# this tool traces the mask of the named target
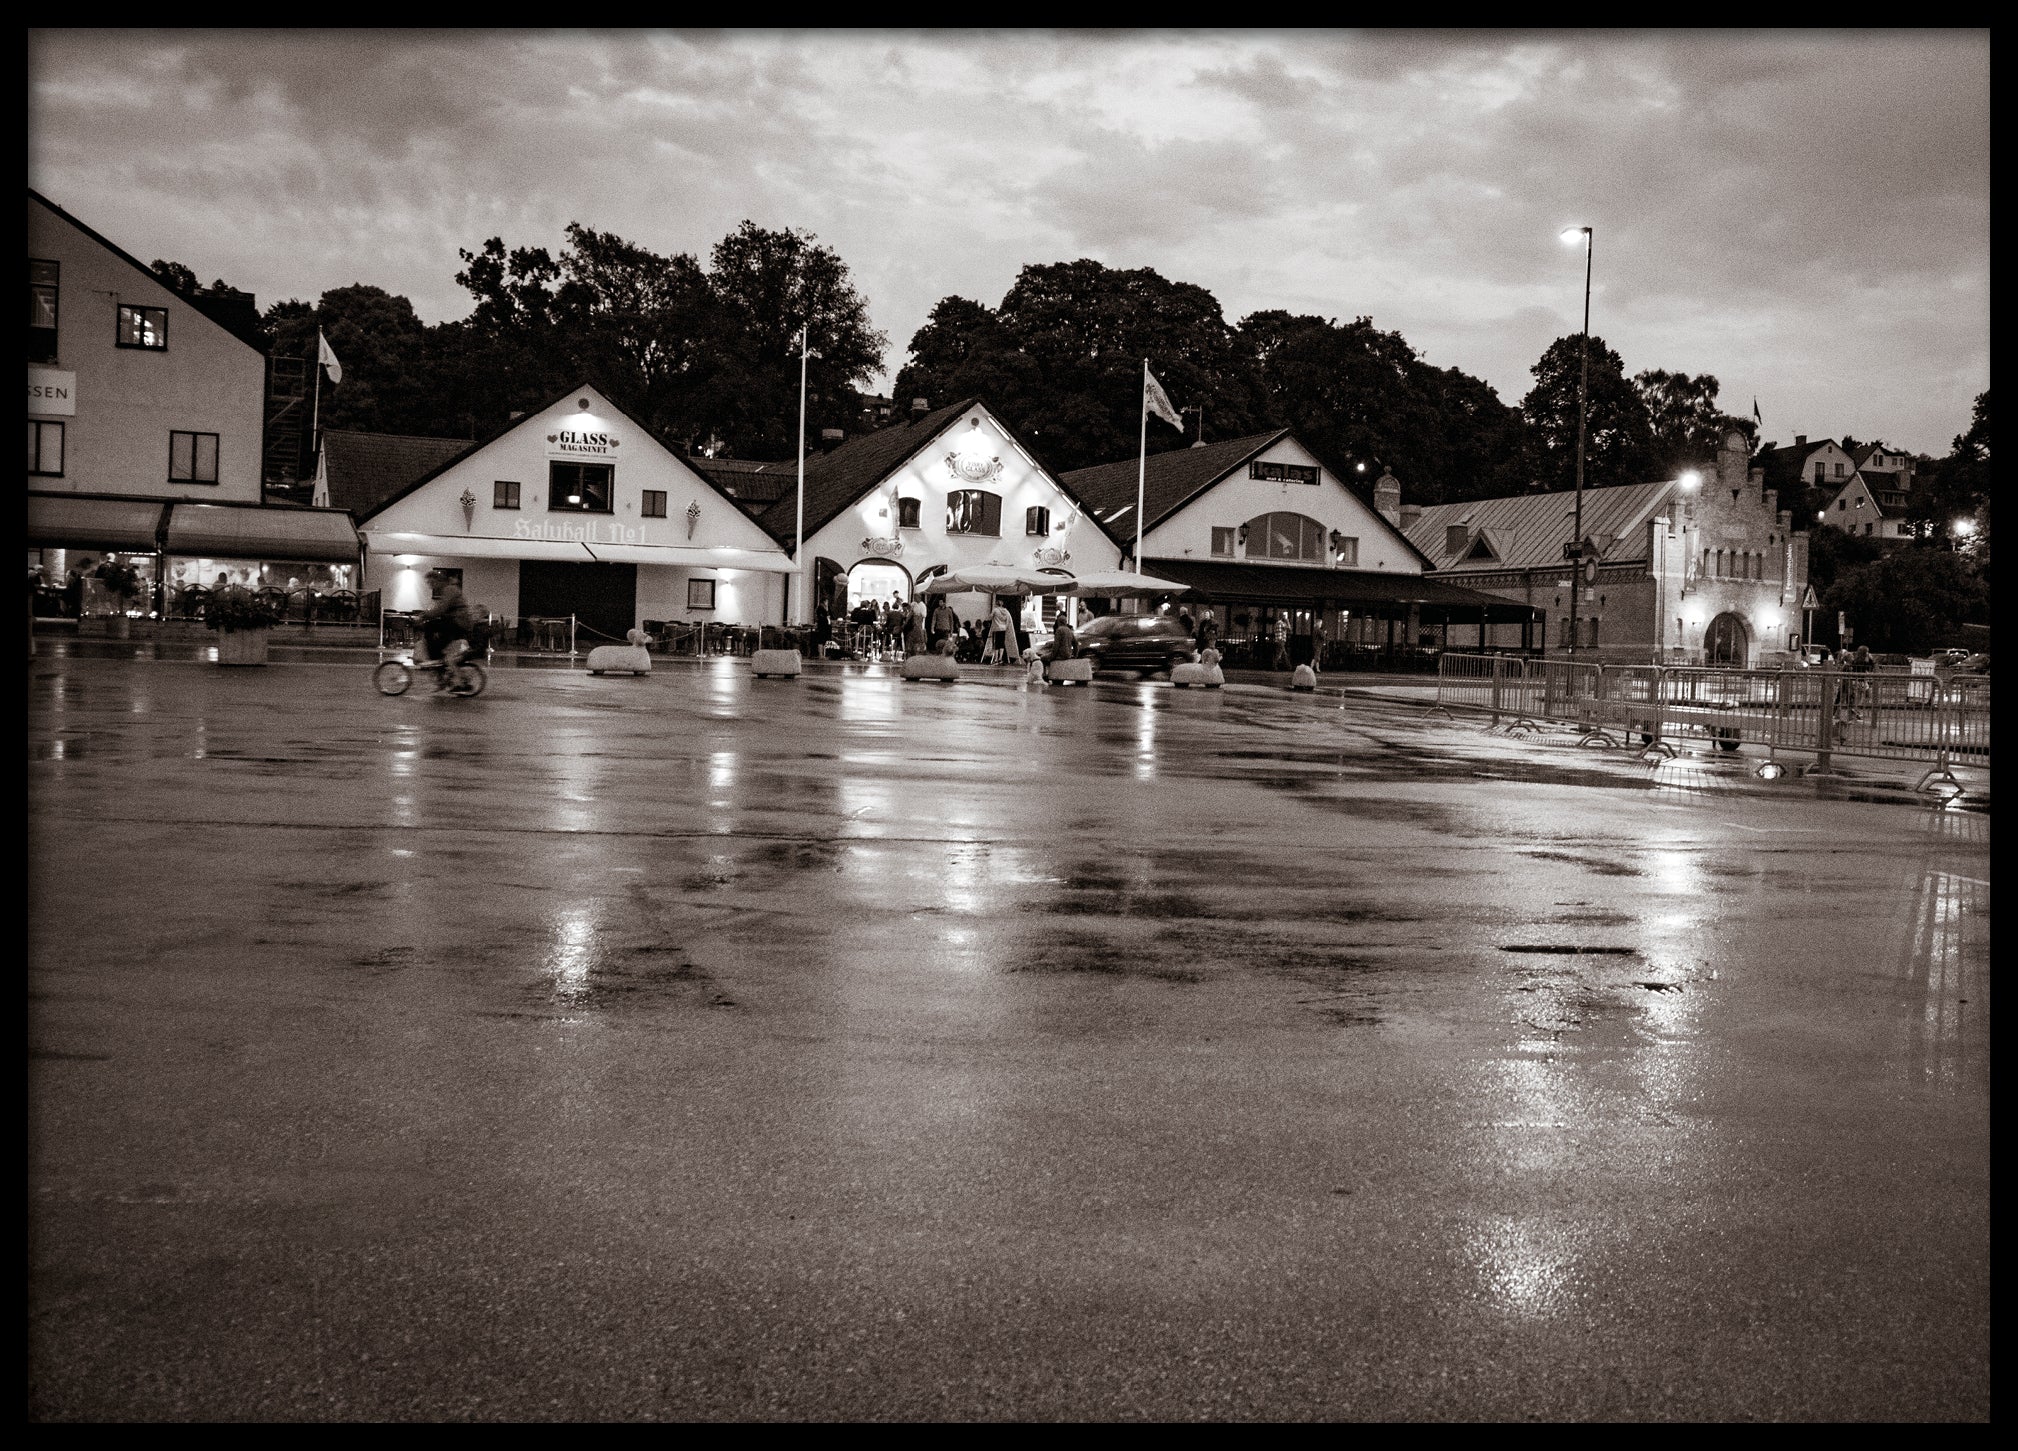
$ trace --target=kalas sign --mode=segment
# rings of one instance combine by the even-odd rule
[[[613,457],[620,441],[606,431],[595,429],[562,428],[546,435],[548,457],[593,458]]]
[[[623,525],[614,521],[586,521],[580,522],[530,521],[522,518],[514,521],[512,537],[523,540],[540,540],[597,544],[636,544],[642,542],[642,531],[639,527]]]

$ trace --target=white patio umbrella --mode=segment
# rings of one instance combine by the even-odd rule
[[[952,593],[974,591],[996,594],[1069,594],[1070,576],[1047,573],[1034,567],[985,564],[962,567],[927,580],[922,587],[929,593]]]
[[[1130,571],[1103,571],[1080,574],[1067,586],[1050,592],[1078,598],[1120,598],[1182,592],[1190,588],[1188,584]]]

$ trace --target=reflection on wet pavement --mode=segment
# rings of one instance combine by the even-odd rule
[[[502,671],[478,701],[377,697],[367,669],[303,663],[237,673],[159,658],[31,661],[29,726],[37,1415],[575,1415],[1978,1416],[1987,1412],[1988,815],[1685,759],[1671,764],[1487,734],[1397,706],[1112,683],[1073,691],[909,684],[878,670],[759,683],[733,662],[621,681],[550,670]]]

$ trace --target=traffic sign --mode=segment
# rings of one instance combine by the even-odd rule
[[[1801,607],[1804,610],[1812,610],[1819,607],[1819,599],[1811,583],[1806,586]]]

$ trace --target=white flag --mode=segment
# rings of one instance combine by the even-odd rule
[[[1150,412],[1183,431],[1184,427],[1181,417],[1163,388],[1149,371],[1145,362],[1144,381],[1144,407]]]
[[[319,364],[327,369],[332,384],[340,384],[342,377],[342,368],[334,352],[320,328],[318,328],[318,356]]]

